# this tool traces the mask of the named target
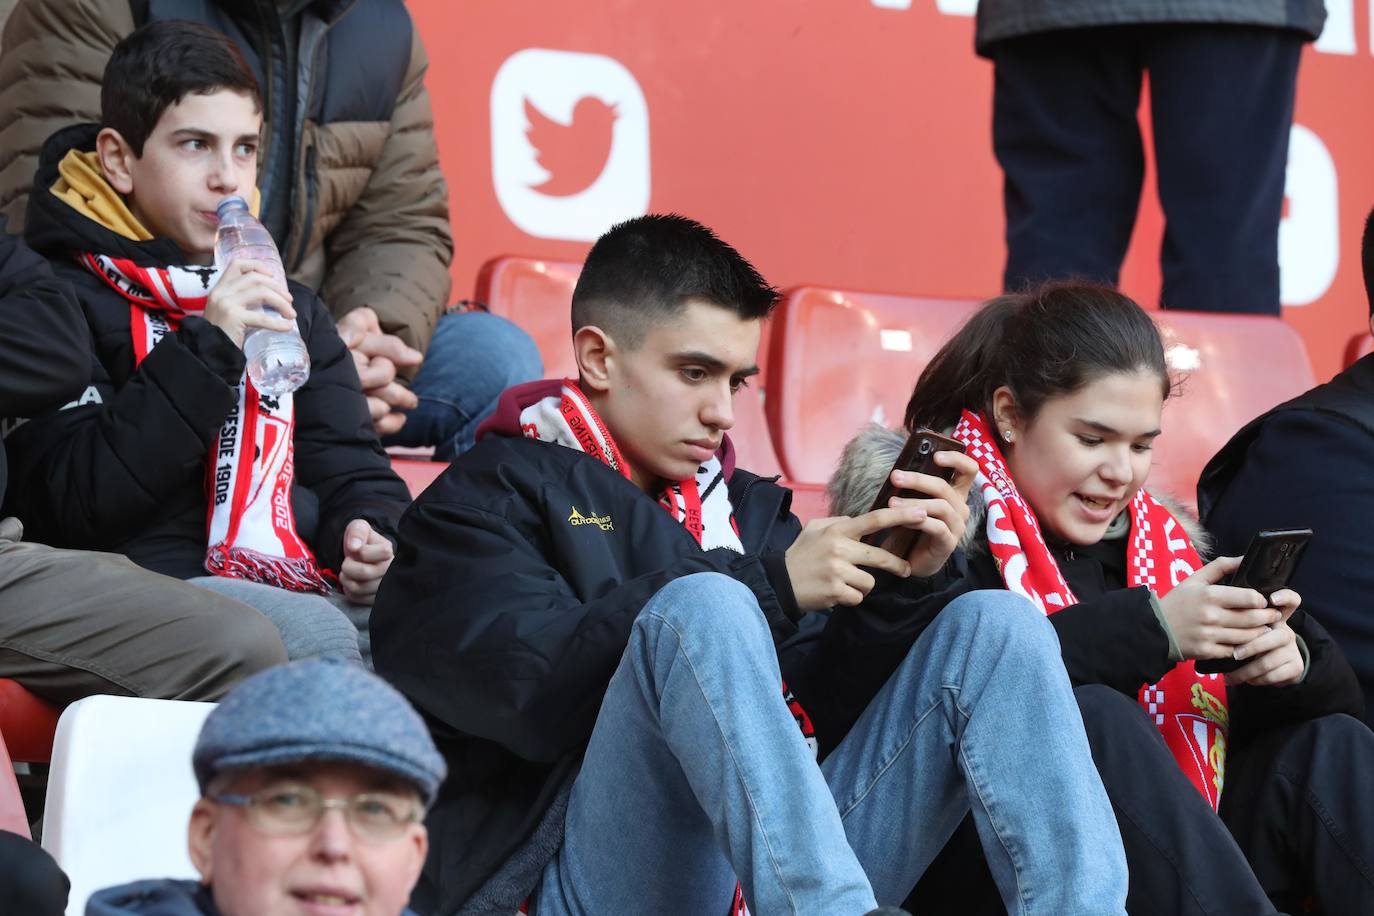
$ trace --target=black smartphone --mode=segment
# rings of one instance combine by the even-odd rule
[[[912,433],[894,463],[893,470],[912,471],[942,478],[948,482],[953,478],[954,470],[934,464],[934,455],[940,451],[966,452],[966,446],[961,441],[926,428],[920,428]],[[921,533],[908,528],[895,528],[872,533],[863,539],[864,543],[882,547],[904,559],[915,545]],[[887,507],[892,496],[914,499],[930,495],[910,490],[899,490],[892,484],[890,472],[869,511]]]
[[[1253,536],[1237,570],[1223,584],[1236,587],[1251,588],[1259,592],[1268,600],[1277,591],[1287,587],[1312,536],[1311,528],[1262,530]],[[1223,658],[1196,661],[1196,671],[1205,674],[1229,673],[1246,662]]]

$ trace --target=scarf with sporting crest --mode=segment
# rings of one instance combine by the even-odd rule
[[[291,502],[294,461],[294,425],[293,396],[268,397],[259,394],[245,373],[238,384],[238,401],[225,420],[208,454],[206,487],[209,498],[206,569],[214,575],[255,581],[295,591],[324,593],[331,589],[331,574],[320,569],[311,550],[296,532]],[[80,257],[80,264],[98,276],[130,303],[130,320],[136,365],[141,363],[165,335],[176,330],[187,315],[201,315],[219,273],[216,267],[188,267],[144,268],[129,261],[87,252]]]
[[[965,410],[953,436],[964,443],[980,468],[975,482],[985,502],[988,545],[1008,589],[1031,600],[1048,615],[1077,602],[1045,542],[1036,517],[1017,490],[996,440],[982,416]],[[1215,810],[1218,806],[1224,779],[1228,714],[1225,681],[1220,675],[1199,675],[1192,660],[1184,660],[1154,684],[1141,686],[1137,699],[1160,731],[1180,768]],[[1148,587],[1160,598],[1203,565],[1180,523],[1143,488],[1136,493],[1129,508],[1131,525],[1128,543],[1128,585]]]
[[[566,379],[559,395],[546,397],[522,409],[518,417],[523,436],[580,450],[598,459],[630,480],[630,470],[600,417],[573,380]],[[699,467],[694,478],[670,484],[659,497],[658,503],[691,533],[703,550],[725,547],[743,555],[744,551],[729,498],[722,464],[718,456],[714,455]],[[787,704],[814,755],[818,747],[811,721],[785,683],[782,689]],[[741,889],[737,884],[729,912],[730,916],[750,916]]]

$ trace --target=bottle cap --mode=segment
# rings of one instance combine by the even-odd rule
[[[239,196],[230,196],[221,201],[217,207],[217,215],[218,219],[223,220],[228,212],[238,209],[248,211],[248,206],[245,200]]]

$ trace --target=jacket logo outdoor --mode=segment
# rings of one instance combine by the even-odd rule
[[[603,531],[614,531],[613,522],[609,515],[600,516],[596,515],[583,516],[574,505],[568,518],[568,523],[573,526],[595,525]]]

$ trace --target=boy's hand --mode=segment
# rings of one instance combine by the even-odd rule
[[[868,534],[901,525],[920,525],[925,519],[924,511],[910,507],[878,509],[853,518],[843,517],[817,519],[810,521],[785,553],[785,563],[799,608],[804,611],[814,611],[837,605],[858,605],[876,584],[873,575],[861,567],[881,569],[903,578],[911,574],[910,563],[879,547],[865,544],[860,540]]]
[[[223,272],[207,297],[204,318],[221,329],[241,349],[248,328],[264,328],[276,331],[290,331],[296,326],[291,294],[275,277],[268,266],[260,262],[245,259],[235,261]],[[262,311],[263,304],[274,309],[280,317]]]
[[[339,582],[346,597],[355,604],[372,605],[381,580],[394,558],[394,549],[392,543],[374,530],[365,519],[355,519],[347,525],[343,538],[344,559],[340,567]]]
[[[418,366],[422,360],[422,354],[406,345],[398,336],[382,333],[376,313],[369,307],[358,307],[342,316],[337,324],[340,335],[353,357],[378,437],[397,432],[407,419],[400,410],[413,409],[418,403],[417,397],[396,379],[397,367]]]

